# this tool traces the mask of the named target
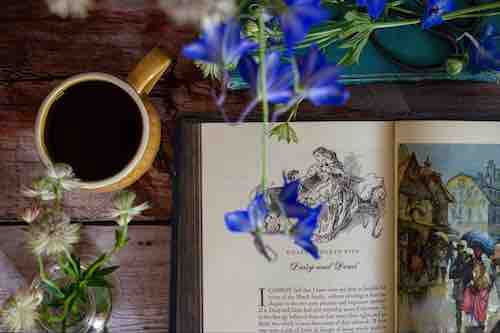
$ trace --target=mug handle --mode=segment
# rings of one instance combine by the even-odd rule
[[[148,53],[135,67],[130,73],[127,78],[128,83],[136,90],[139,95],[148,95],[158,81],[171,64],[172,60],[167,56],[157,47],[156,47]]]

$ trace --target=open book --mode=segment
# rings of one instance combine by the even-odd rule
[[[317,261],[283,235],[263,236],[277,258],[271,264],[258,253],[250,235],[230,233],[224,225],[224,213],[247,207],[260,180],[260,124],[255,122],[233,127],[223,123],[188,120],[181,123],[178,139],[178,217],[175,228],[175,267],[173,328],[182,333],[324,333],[357,332],[403,333],[500,332],[500,279],[497,275],[496,241],[500,233],[500,124],[481,122],[407,121],[403,122],[298,122],[293,125],[299,137],[299,144],[286,144],[271,140],[269,158],[269,183],[277,189],[288,179],[300,180],[299,200],[309,205],[322,207],[318,226],[313,237],[321,257]],[[268,218],[264,228],[276,231],[282,228],[283,218]]]

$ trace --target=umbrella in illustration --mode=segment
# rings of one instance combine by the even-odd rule
[[[462,239],[466,241],[469,247],[479,246],[483,252],[489,256],[493,255],[495,250],[495,242],[486,232],[474,231],[469,231],[462,236]]]

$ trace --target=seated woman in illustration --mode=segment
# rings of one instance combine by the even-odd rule
[[[349,178],[344,171],[344,166],[337,157],[336,153],[323,147],[319,147],[313,151],[313,155],[315,162],[306,172],[301,178],[302,187],[299,199],[305,203],[312,206],[323,204],[323,209],[320,219],[319,228],[315,236],[315,240],[319,242],[324,242],[332,240],[340,230],[344,229],[348,225],[358,208],[358,198],[353,191],[349,183]]]
[[[327,242],[333,240],[339,233],[347,228],[351,223],[355,214],[359,217],[361,223],[366,228],[370,221],[374,221],[372,235],[376,238],[380,236],[382,229],[381,220],[385,205],[385,190],[383,178],[370,174],[363,178],[358,176],[361,166],[354,154],[348,154],[342,163],[335,152],[324,147],[319,147],[313,151],[314,163],[304,171],[294,169],[283,172],[287,182],[298,181],[300,183],[298,200],[302,203],[311,207],[322,205],[322,210],[319,220],[319,226],[314,236],[316,242]],[[274,232],[281,230],[281,226],[279,209],[275,208],[276,217],[268,222],[268,229]],[[277,202],[280,188],[270,189],[272,202]],[[359,208],[362,202],[363,207]]]

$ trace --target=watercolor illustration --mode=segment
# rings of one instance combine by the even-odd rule
[[[445,333],[500,332],[500,182],[500,150],[500,145],[484,144],[401,144],[399,148],[398,165],[399,186],[398,207],[398,271],[399,291],[398,324],[400,333],[425,333],[430,332]]]

